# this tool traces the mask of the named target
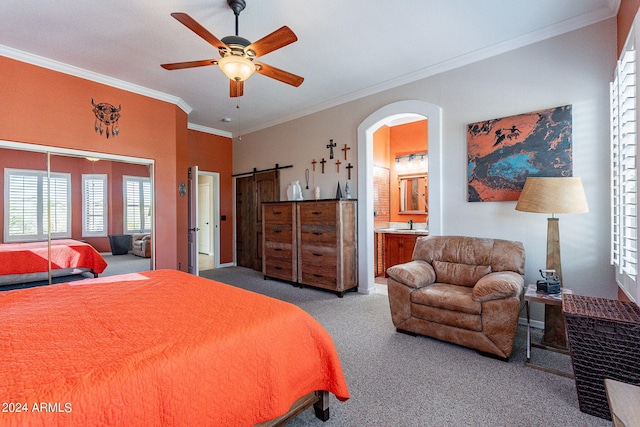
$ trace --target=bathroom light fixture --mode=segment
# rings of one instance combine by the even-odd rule
[[[401,171],[420,172],[428,172],[428,152],[419,152],[417,153],[413,153],[396,156],[396,162],[395,166],[397,171]]]

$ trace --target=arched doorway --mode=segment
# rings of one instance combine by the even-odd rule
[[[387,105],[379,109],[366,118],[357,128],[358,166],[358,264],[359,293],[370,294],[374,292],[374,255],[373,181],[373,134],[385,121],[389,117],[407,113],[420,115],[426,117],[429,121],[428,135],[429,147],[429,233],[435,235],[442,234],[441,150],[442,146],[441,123],[442,110],[439,106],[422,101],[414,100],[407,100]]]

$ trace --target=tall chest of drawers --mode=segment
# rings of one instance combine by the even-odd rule
[[[263,270],[265,278],[271,277],[329,290],[341,296],[347,291],[357,288],[357,202],[353,200],[322,200],[314,201],[263,203],[264,250],[263,254]],[[291,224],[284,224],[288,214],[283,214],[286,205],[291,206]],[[287,264],[290,260],[288,250],[289,246],[293,250],[291,263]],[[288,240],[288,229],[292,229],[292,239]],[[287,275],[291,264],[292,276]],[[295,274],[295,279],[290,278]]]
[[[341,296],[344,292],[357,287],[357,249],[356,200],[329,200],[325,201],[297,202],[298,262],[298,283],[318,287],[333,291]]]
[[[298,277],[297,268],[297,253],[296,214],[295,205],[290,202],[279,202],[277,203],[263,203],[262,208],[263,230],[263,273],[265,278],[270,277],[287,281],[296,282]]]

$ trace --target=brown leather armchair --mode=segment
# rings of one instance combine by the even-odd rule
[[[132,237],[132,253],[137,256],[144,257],[148,258],[151,257],[151,235],[147,233],[142,233],[138,234],[134,234]]]
[[[425,236],[417,240],[411,262],[388,268],[388,292],[392,321],[399,332],[424,335],[465,346],[506,359],[511,355],[521,304],[525,258],[523,243],[496,239],[450,236]]]

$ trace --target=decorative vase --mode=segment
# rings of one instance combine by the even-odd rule
[[[351,193],[350,188],[348,180],[345,184],[345,195],[346,199],[351,199]]]
[[[337,185],[336,196],[336,200],[340,200],[344,197],[343,196],[341,189],[339,181]]]
[[[314,198],[315,200],[319,200],[320,198],[320,187],[315,187],[314,190]]]
[[[287,191],[287,197],[289,201],[299,200],[303,200],[302,190],[299,181],[292,181],[292,183],[288,186]]]

